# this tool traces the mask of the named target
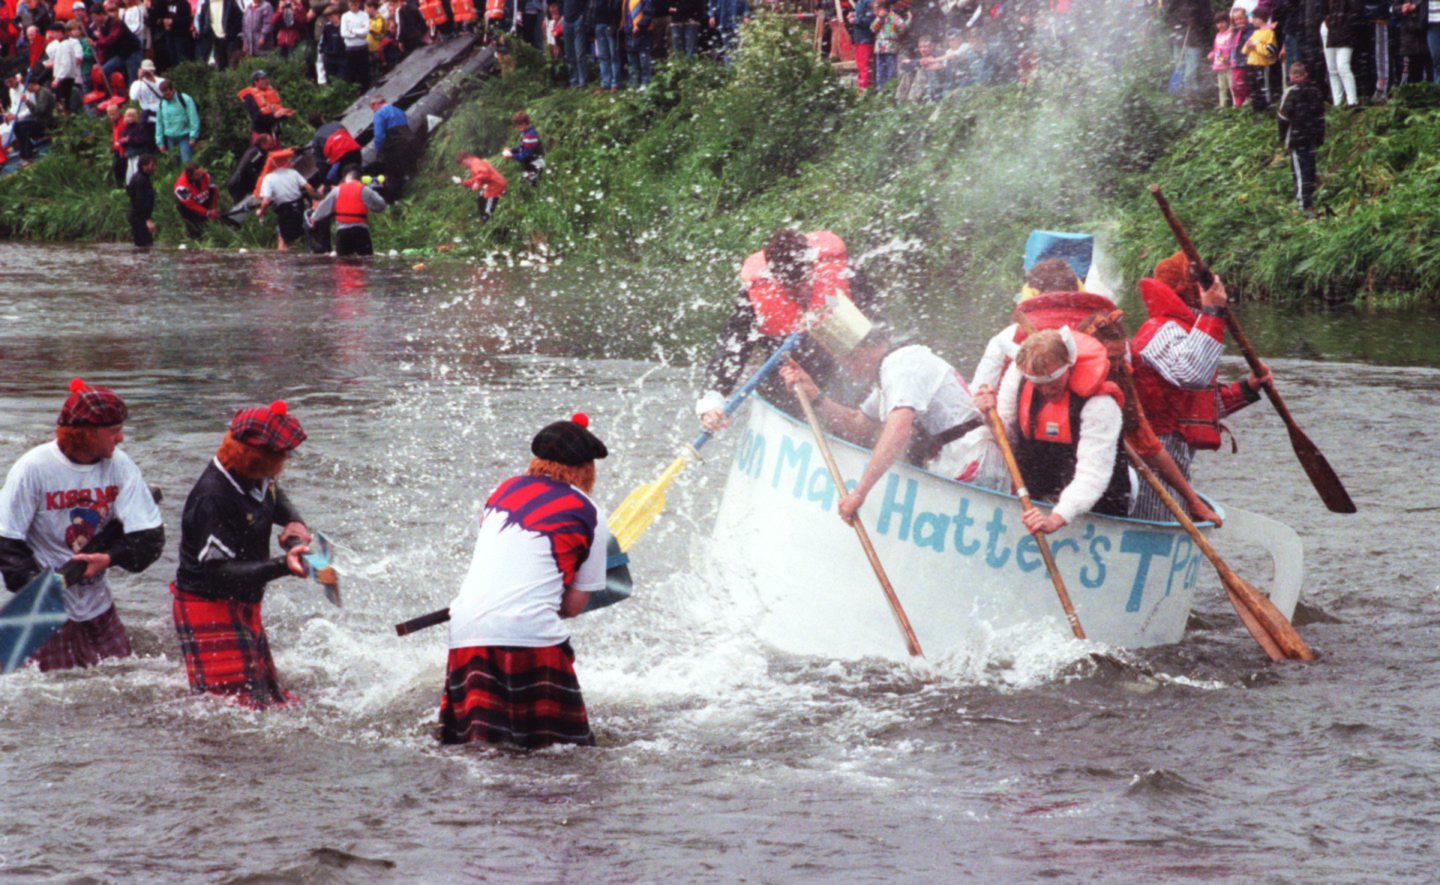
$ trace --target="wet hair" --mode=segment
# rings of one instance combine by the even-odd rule
[[[1024,283],[1038,293],[1079,291],[1080,281],[1074,270],[1065,260],[1058,258],[1049,258],[1036,263],[1025,275]]]
[[[147,165],[154,166],[156,163],[156,158],[154,154],[144,153],[139,156],[137,162],[137,167],[143,167]]]
[[[346,180],[351,179],[359,179],[361,172],[360,167],[355,164],[351,164],[344,167],[342,171],[342,179]]]
[[[564,465],[557,462],[539,458],[533,458],[525,470],[525,475],[549,478],[573,485],[588,494],[592,491],[596,476],[595,463],[591,461],[579,466]]]
[[[529,127],[533,125],[531,119],[527,113],[523,111],[518,111],[513,114],[510,122],[513,127]]]
[[[317,129],[323,125],[325,121],[322,113],[318,111],[311,111],[307,118],[308,124]]]
[[[1046,375],[1068,363],[1068,352],[1060,333],[1054,329],[1045,329],[1028,336],[1021,345],[1015,357],[1015,363],[1022,373],[1029,375]]]
[[[184,171],[187,176],[193,180],[193,177],[201,171],[200,164],[196,161],[192,160],[184,166]]]
[[[216,459],[231,474],[251,482],[257,482],[278,476],[283,468],[288,453],[242,443],[227,432],[216,454]]]
[[[771,275],[783,283],[794,284],[803,278],[806,269],[804,259],[810,245],[804,234],[791,228],[778,228],[772,233],[763,250]]]

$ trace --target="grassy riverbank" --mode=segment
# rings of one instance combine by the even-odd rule
[[[661,272],[683,267],[721,285],[733,278],[737,262],[779,224],[833,228],[908,302],[962,304],[977,294],[1002,295],[1016,288],[1024,239],[1030,228],[1111,230],[1124,278],[1133,279],[1173,246],[1142,185],[1159,180],[1211,262],[1250,297],[1341,300],[1440,290],[1440,257],[1427,247],[1434,222],[1425,210],[1439,188],[1440,110],[1429,87],[1411,87],[1382,108],[1332,113],[1330,139],[1321,155],[1321,201],[1334,215],[1311,223],[1293,211],[1288,167],[1271,122],[1244,111],[1186,111],[1163,93],[1164,60],[1151,58],[1096,79],[1087,60],[1045,67],[1031,84],[956,91],[933,104],[897,104],[889,94],[858,97],[813,56],[797,27],[785,19],[763,17],[747,27],[743,53],[733,68],[676,60],[660,65],[649,89],[611,95],[557,88],[554,65],[522,47],[514,73],[480,82],[434,137],[405,202],[374,220],[377,248],[427,254],[443,247],[459,258],[537,253]],[[0,183],[0,235],[38,239],[126,239],[123,194],[108,186],[108,133],[102,123],[80,120],[65,124],[50,158]],[[230,73],[183,69],[175,77],[206,109],[206,141],[200,159],[222,178],[246,142],[246,125],[235,95],[257,62]],[[512,184],[490,224],[478,225],[472,195],[450,183],[460,148],[490,156]],[[520,107],[531,113],[546,140],[548,171],[539,188],[529,188],[499,151],[515,139],[507,119]],[[347,87],[304,84],[299,67],[265,61],[284,97],[301,110],[337,111],[353,96]],[[268,246],[270,229],[250,222],[239,232],[212,225],[209,246]],[[180,229],[162,190],[176,170],[161,167],[161,242],[179,242]],[[287,143],[308,138],[308,126],[288,122]]]

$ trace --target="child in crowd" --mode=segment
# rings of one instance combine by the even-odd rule
[[[558,4],[550,3],[547,7],[547,19],[545,32],[547,52],[550,58],[557,59],[562,57],[561,47],[563,43],[563,22]]]
[[[1262,17],[1261,11],[1258,7],[1251,17],[1253,30],[1241,49],[1246,54],[1247,82],[1251,95],[1252,107],[1257,112],[1265,110],[1272,103],[1275,89],[1273,83],[1279,51],[1272,23]]]
[[[483,159],[467,151],[460,151],[457,156],[457,162],[468,171],[468,178],[462,181],[458,176],[451,179],[456,183],[477,193],[477,208],[482,224],[490,219],[498,203],[498,199],[503,195],[507,187],[507,181],[495,167]]]
[[[878,90],[898,74],[899,41],[909,26],[909,17],[891,8],[889,0],[874,0],[875,17],[871,27],[876,36],[875,45],[875,85]]]
[[[338,5],[332,3],[323,9],[324,23],[321,29],[319,50],[321,54],[325,82],[341,80],[345,74],[345,44],[340,32],[341,11]]]
[[[1296,185],[1297,208],[1308,218],[1314,218],[1314,194],[1316,187],[1316,152],[1323,145],[1325,133],[1325,101],[1319,89],[1310,83],[1307,71],[1302,63],[1290,65],[1289,75],[1292,88],[1286,92],[1278,110],[1278,121],[1283,142],[1290,157],[1292,174]]]
[[[1237,7],[1230,10],[1231,29],[1233,36],[1230,57],[1230,68],[1231,90],[1235,107],[1242,107],[1250,97],[1249,76],[1243,47],[1248,41],[1254,29],[1249,23],[1247,15],[1243,9]]]
[[[125,182],[127,186],[138,171],[140,158],[148,152],[151,140],[149,132],[141,120],[139,110],[133,107],[124,111],[118,142],[126,161]]]
[[[520,143],[514,147],[505,149],[502,155],[515,161],[521,165],[524,179],[533,186],[538,185],[539,178],[544,166],[544,149],[537,130],[526,112],[518,111],[512,116],[511,125],[520,132]]]
[[[1219,109],[1229,107],[1233,100],[1231,92],[1231,70],[1230,59],[1234,41],[1237,35],[1231,28],[1229,14],[1221,12],[1214,16],[1215,33],[1211,51],[1207,57],[1210,61],[1217,85]]]

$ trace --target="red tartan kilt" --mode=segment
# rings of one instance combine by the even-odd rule
[[[594,745],[587,714],[573,666],[574,654],[568,641],[557,646],[539,647],[474,646],[450,650],[440,713],[441,741],[450,745],[478,741],[532,748],[558,743]]]
[[[172,610],[190,685],[194,692],[233,696],[240,704],[260,709],[290,702],[295,699],[280,686],[261,618],[260,605],[230,600],[215,600],[185,592],[172,583],[169,587],[174,598]]]
[[[130,656],[132,651],[128,636],[114,605],[93,619],[85,621],[68,621],[43,645],[33,653],[30,659],[43,671],[91,667],[104,658],[122,658]]]

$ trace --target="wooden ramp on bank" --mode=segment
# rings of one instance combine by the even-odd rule
[[[439,43],[430,44],[414,51],[372,89],[358,97],[342,114],[340,121],[355,138],[363,143],[362,133],[368,133],[373,117],[369,104],[371,95],[382,95],[388,103],[406,104],[412,93],[420,88],[435,73],[449,67],[472,50],[478,41],[475,35],[464,35]]]

